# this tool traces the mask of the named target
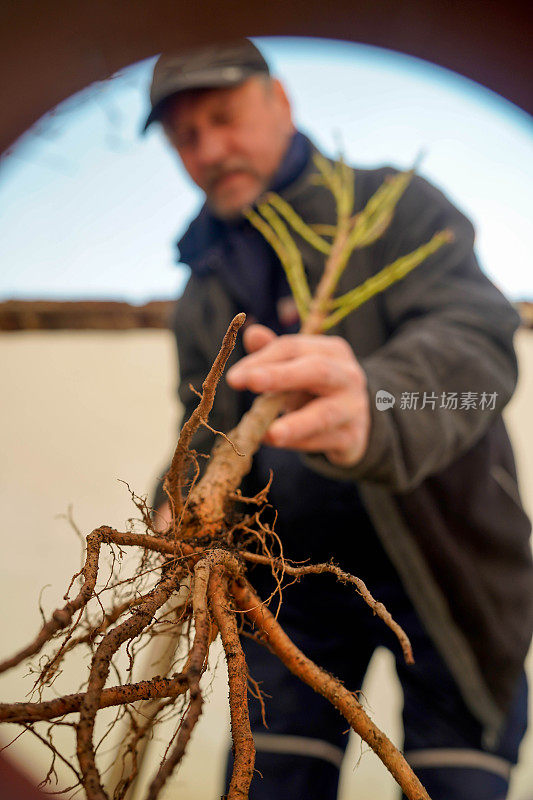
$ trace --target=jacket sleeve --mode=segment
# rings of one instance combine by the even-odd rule
[[[407,492],[419,485],[425,478],[442,470],[476,442],[510,399],[517,380],[517,365],[512,336],[519,324],[519,316],[511,305],[481,271],[474,253],[474,230],[472,224],[431,183],[416,177],[399,203],[381,253],[383,260],[378,269],[430,239],[434,232],[450,226],[455,236],[454,242],[444,246],[401,281],[387,289],[379,299],[390,336],[386,343],[360,362],[366,373],[371,411],[371,429],[368,447],[362,459],[352,468],[336,467],[319,454],[307,458],[309,465],[332,477],[380,482],[395,492]],[[383,389],[394,396],[395,404],[382,411],[376,407],[376,393]],[[454,410],[453,392],[458,404]]]

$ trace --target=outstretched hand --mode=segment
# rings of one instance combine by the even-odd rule
[[[294,334],[277,337],[275,333],[265,326],[253,324],[244,331],[244,346],[249,354],[243,358],[228,371],[227,380],[231,387],[238,390],[246,389],[258,394],[269,392],[292,392],[285,414],[271,424],[264,439],[265,443],[273,446],[309,452],[323,452],[330,462],[343,466],[353,466],[361,459],[367,447],[370,430],[370,409],[365,374],[348,343],[343,338],[335,336]]]

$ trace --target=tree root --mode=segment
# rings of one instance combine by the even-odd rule
[[[285,665],[288,669],[334,705],[346,719],[352,727],[380,758],[410,800],[430,800],[429,796],[401,754],[388,738],[370,719],[353,693],[347,690],[339,680],[319,667],[302,653],[286,634],[270,612],[246,582],[235,581],[230,588],[238,606],[254,624],[259,634],[259,638]]]
[[[229,790],[229,800],[246,800],[252,780],[255,754],[247,707],[248,673],[238,634],[237,613],[254,623],[256,634],[292,671],[330,701],[383,760],[410,800],[430,800],[399,752],[369,718],[353,693],[307,658],[287,637],[275,618],[246,581],[246,563],[270,565],[281,598],[283,576],[298,579],[309,574],[332,573],[339,581],[353,585],[373,610],[397,635],[408,663],[413,659],[407,636],[361,581],[333,564],[295,565],[284,559],[282,545],[274,530],[260,520],[268,488],[253,498],[243,498],[238,487],[269,424],[282,409],[287,398],[273,395],[260,397],[229,438],[218,441],[203,479],[183,499],[182,491],[193,454],[190,450],[191,437],[199,425],[206,424],[216,388],[244,315],[238,315],[229,327],[218,358],[204,383],[199,406],[182,431],[165,485],[173,504],[173,524],[165,534],[155,534],[143,500],[133,496],[146,532],[118,531],[103,525],[88,535],[85,563],[70,583],[82,579],[77,595],[55,610],[29,645],[0,664],[2,672],[40,654],[37,702],[0,704],[0,721],[21,724],[33,730],[34,723],[71,724],[76,733],[76,753],[86,800],[126,800],[138,770],[137,748],[164,716],[180,715],[175,735],[149,787],[147,800],[156,800],[175,769],[179,766],[202,711],[203,700],[200,680],[206,668],[210,645],[219,630],[228,665],[234,768]],[[94,738],[95,721],[100,710],[114,706],[129,717],[128,739],[122,751],[122,764],[129,753],[132,767],[116,786],[105,785]],[[136,656],[153,638],[171,631],[188,638],[183,669],[146,680],[133,683],[132,671]],[[79,648],[90,649],[91,663],[86,690],[42,701],[41,694],[56,675],[63,659]],[[114,569],[125,548],[134,548],[140,555],[135,568],[124,580]],[[103,585],[100,573],[102,544],[112,548],[113,560],[110,576]],[[154,712],[144,722],[130,704],[148,700],[155,702]],[[122,679],[115,656],[125,644],[130,664],[126,680]],[[239,514],[231,506],[238,502],[257,505],[253,514]],[[112,668],[119,677],[118,685],[105,688]],[[105,591],[111,595],[106,611],[101,601]],[[64,723],[64,716],[78,714],[77,722]],[[55,653],[45,656],[46,648],[55,644]],[[172,600],[172,613],[161,611]],[[50,741],[54,759],[58,753]],[[181,584],[188,593],[184,599]]]
[[[250,726],[247,696],[247,666],[239,638],[235,617],[230,605],[231,600],[225,575],[217,568],[211,577],[210,588],[211,609],[220,631],[228,668],[229,697],[234,764],[227,800],[246,800],[253,775],[253,770],[255,759],[255,748]]]
[[[257,563],[274,567],[278,566],[283,572],[296,577],[301,577],[308,574],[322,574],[327,573],[335,575],[339,582],[354,585],[359,593],[370,608],[395,634],[401,646],[405,662],[412,665],[414,661],[411,644],[407,635],[400,625],[396,622],[383,604],[375,599],[361,579],[344,571],[332,563],[328,563],[294,566],[286,561],[254,553],[242,552],[243,560],[253,563]]]
[[[190,457],[190,445],[193,435],[202,423],[207,424],[207,419],[212,408],[217,386],[229,357],[234,348],[238,331],[245,320],[245,314],[241,313],[233,319],[225,335],[219,352],[202,386],[202,391],[199,404],[182,427],[175,452],[168,472],[164,482],[164,489],[173,507],[174,522],[180,514],[183,508],[182,492],[184,475],[186,475],[188,461]]]
[[[100,697],[109,673],[111,658],[121,645],[140,634],[150,623],[156,611],[168,600],[170,596],[179,586],[180,573],[174,571],[170,576],[162,581],[151,593],[151,597],[138,607],[130,618],[107,634],[98,647],[92,662],[87,690],[80,705],[80,716],[77,728],[77,755],[83,778],[83,783],[88,800],[107,800],[107,796],[101,784],[99,772],[96,766],[93,742],[93,733],[96,714],[100,707]]]

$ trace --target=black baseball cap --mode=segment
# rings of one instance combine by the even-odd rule
[[[269,67],[263,56],[255,45],[249,39],[242,39],[233,42],[185,50],[178,53],[163,53],[155,64],[150,92],[151,110],[143,129],[143,134],[152,122],[160,120],[167,102],[171,98],[184,91],[205,88],[218,88],[235,86],[257,74],[270,75]]]

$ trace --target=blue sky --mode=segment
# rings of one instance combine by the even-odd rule
[[[148,107],[147,95],[152,59],[135,65],[65,101],[24,136],[2,162],[0,177],[0,298],[116,298],[138,303],[154,298],[178,296],[188,275],[185,267],[175,265],[174,243],[201,203],[201,193],[193,187],[155,125],[144,138],[138,134]],[[409,167],[421,148],[427,152],[418,172],[439,186],[474,223],[477,232],[476,247],[480,262],[493,281],[513,299],[533,299],[532,236],[533,182],[533,137],[530,117],[506,100],[463,77],[414,58],[370,46],[313,39],[256,38],[272,68],[288,87],[298,125],[328,154],[336,155],[340,146],[350,162],[364,167],[388,163],[401,168]]]

